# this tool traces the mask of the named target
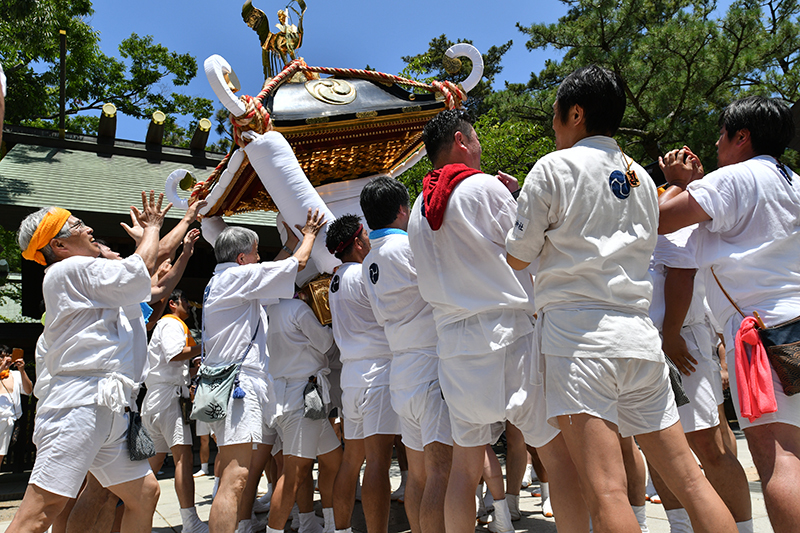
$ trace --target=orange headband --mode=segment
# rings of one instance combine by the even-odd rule
[[[22,256],[26,259],[34,261],[46,267],[47,263],[43,255],[39,250],[47,245],[61,230],[72,213],[64,209],[56,207],[44,216],[33,235],[26,250],[22,252]]]

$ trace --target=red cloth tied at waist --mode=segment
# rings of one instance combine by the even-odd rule
[[[441,227],[448,200],[457,184],[470,176],[480,173],[478,169],[471,168],[461,163],[456,163],[443,166],[428,173],[423,180],[423,214],[426,218],[431,229],[435,231]]]
[[[777,407],[772,376],[772,369],[765,349],[758,333],[757,320],[753,317],[745,317],[735,337],[735,368],[741,415],[752,422],[765,414],[777,411]],[[751,356],[748,362],[745,344],[751,345]]]

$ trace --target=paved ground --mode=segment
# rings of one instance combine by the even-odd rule
[[[165,468],[165,474],[160,476],[161,496],[153,523],[153,531],[161,533],[179,533],[181,529],[178,503],[173,487],[171,469]],[[743,435],[739,432],[737,436],[739,457],[748,475],[752,500],[755,532],[760,533],[771,533],[772,529],[767,517],[760,485]],[[521,520],[514,523],[517,532],[547,533],[556,533],[554,519],[544,517],[541,513],[541,498],[532,496],[530,491],[522,490],[520,498]],[[0,533],[4,533],[19,503],[18,499],[9,499],[15,497],[21,497],[27,478],[24,474],[0,474],[0,498],[6,501],[0,501]],[[213,477],[196,479],[196,498],[198,513],[203,520],[207,520],[211,504],[211,491],[213,487]],[[648,527],[652,533],[669,533],[669,527],[663,507],[647,502]],[[402,505],[393,502],[390,518],[390,533],[409,532],[408,525]],[[360,504],[356,504],[353,520],[353,530],[362,533],[366,531]],[[398,487],[400,478],[395,462],[391,471],[393,488]],[[482,533],[489,530],[482,526],[477,526],[475,531]],[[292,530],[287,525],[287,532]]]

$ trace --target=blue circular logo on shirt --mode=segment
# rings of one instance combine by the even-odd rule
[[[369,267],[369,274],[370,280],[374,286],[378,281],[379,277],[379,268],[377,264],[376,263],[372,263]]]
[[[330,288],[330,292],[334,293],[338,291],[340,283],[340,280],[339,275],[335,275],[332,279],[331,281]]]
[[[628,198],[631,192],[631,188],[630,184],[623,173],[618,170],[614,170],[609,177],[609,184],[614,195],[618,198],[623,200]]]

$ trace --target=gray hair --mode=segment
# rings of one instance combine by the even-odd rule
[[[21,223],[18,232],[18,243],[22,251],[26,250],[36,230],[47,213],[54,209],[54,207],[43,208],[27,216]],[[58,259],[49,244],[40,249],[48,265],[55,263]],[[54,238],[66,239],[72,235],[70,228],[69,223],[65,222],[64,226]]]
[[[215,241],[214,246],[215,257],[218,263],[231,262],[235,262],[240,253],[250,253],[254,244],[258,245],[259,239],[257,233],[251,229],[235,226],[231,226],[222,231]]]

